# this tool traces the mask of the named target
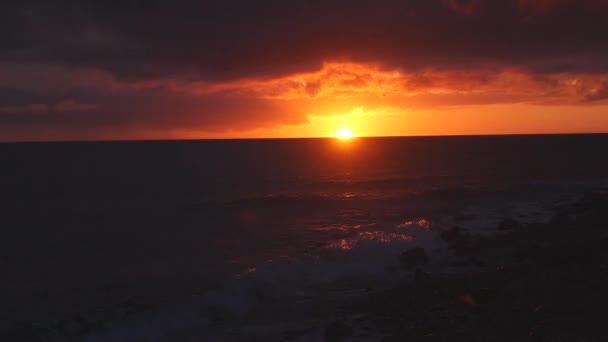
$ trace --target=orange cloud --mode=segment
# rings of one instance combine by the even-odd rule
[[[89,94],[85,98],[62,96],[71,100],[45,100],[55,105],[39,105],[25,106],[17,103],[0,108],[1,118],[10,127],[29,125],[32,136],[37,136],[37,127],[60,127],[66,122],[66,136],[79,138],[83,131],[103,138],[204,137],[275,136],[300,136],[333,135],[340,126],[350,127],[358,134],[395,134],[397,128],[402,129],[404,134],[415,134],[415,129],[431,123],[413,115],[425,116],[450,110],[451,114],[474,109],[479,113],[485,108],[520,105],[533,106],[552,106],[575,105],[581,107],[600,106],[608,101],[607,91],[608,75],[576,72],[545,74],[535,74],[521,68],[492,68],[482,67],[472,70],[432,68],[410,71],[379,64],[334,61],[325,63],[317,71],[260,79],[252,78],[220,82],[193,81],[176,77],[139,82],[112,80],[93,85],[100,90],[96,97]],[[65,77],[63,88],[70,89],[72,84],[79,85],[83,82],[79,78]],[[43,130],[44,136],[53,137],[52,133]],[[98,107],[90,102],[103,103],[103,107]],[[283,127],[310,127],[299,129],[288,129]],[[420,130],[420,135],[434,130]],[[36,115],[47,111],[49,115]],[[98,128],[91,127],[91,120]],[[43,93],[47,89],[35,89]],[[443,125],[437,118],[437,125]]]
[[[454,105],[529,102],[540,104],[564,104],[583,103],[588,96],[598,91],[603,85],[608,75],[573,73],[565,73],[550,75],[535,75],[519,69],[509,69],[493,70],[481,69],[473,71],[426,70],[408,73],[397,69],[386,69],[374,64],[326,62],[318,72],[304,73],[270,79],[258,80],[250,79],[211,84],[170,82],[167,88],[174,92],[198,95],[231,94],[238,97],[255,98],[270,101],[289,101],[300,110],[308,110],[315,113],[334,112],[339,109],[348,111],[357,106],[376,107],[380,106],[405,105],[410,109],[423,108],[439,108]],[[332,108],[331,112],[322,108]]]

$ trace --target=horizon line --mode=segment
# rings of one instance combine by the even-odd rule
[[[311,137],[263,137],[249,138],[245,137],[241,138],[181,138],[138,139],[101,139],[81,140],[77,139],[71,140],[38,140],[0,141],[0,144],[32,144],[55,143],[109,143],[132,142],[185,142],[208,141],[244,141],[267,140],[303,140],[338,139],[333,136],[313,136]],[[399,135],[365,136],[355,136],[351,139],[365,139],[388,138],[430,138],[453,137],[484,137],[523,136],[556,136],[579,135],[608,135],[608,132],[589,132],[585,133],[579,132],[569,133],[515,133],[481,134],[455,134],[433,135]]]

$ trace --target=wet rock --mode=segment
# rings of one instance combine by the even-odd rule
[[[427,281],[432,279],[431,275],[421,269],[416,269],[415,273],[414,274],[414,280],[417,281]]]
[[[485,261],[477,258],[473,258],[472,257],[471,262],[474,266],[483,268],[488,267],[488,263]]]
[[[478,218],[476,215],[472,214],[460,214],[453,217],[456,222],[461,222],[474,220]]]
[[[498,226],[498,230],[501,231],[509,231],[518,229],[522,226],[520,222],[512,218],[504,218],[499,222]]]
[[[425,335],[420,336],[417,340],[419,341],[428,342],[442,342],[446,340],[441,336],[433,333],[430,333]]]
[[[346,339],[354,334],[353,328],[348,324],[343,321],[334,321],[326,326],[324,332],[324,341],[328,342],[341,341]]]
[[[399,259],[401,266],[407,268],[411,268],[425,264],[428,264],[429,258],[424,248],[413,248],[407,250],[400,255]]]
[[[550,224],[559,225],[563,225],[567,224],[571,222],[570,216],[567,211],[563,210],[559,210],[549,221]]]
[[[463,233],[461,228],[457,226],[455,226],[441,232],[440,237],[445,241],[449,243],[452,243],[457,241],[463,238]]]
[[[498,291],[496,290],[491,289],[487,288],[480,288],[472,291],[471,294],[472,299],[478,304],[481,305],[486,305],[493,300],[498,297]]]
[[[282,341],[275,337],[267,336],[257,333],[250,333],[250,334],[244,337],[243,340],[247,342],[275,342]]]
[[[18,323],[8,328],[9,329],[0,330],[0,340],[3,341],[41,341],[41,342],[46,340],[45,336],[49,334],[49,329],[44,324],[35,322],[25,322],[23,323]]]

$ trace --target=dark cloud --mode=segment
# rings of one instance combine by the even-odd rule
[[[33,102],[42,103],[48,103],[51,99],[50,97],[41,95],[33,92],[23,90],[4,87],[0,87],[0,106],[21,106],[29,104]]]
[[[481,0],[444,0],[445,4],[455,11],[467,15],[475,15],[478,13],[481,2]]]
[[[416,76],[407,81],[406,89],[422,89],[442,83],[427,73],[450,73],[480,70],[490,73],[506,69],[519,70],[539,78],[563,73],[608,74],[608,0],[315,0],[305,1],[191,0],[179,1],[143,0],[55,0],[5,0],[0,3],[0,88],[0,125],[71,124],[77,126],[146,126],[177,128],[199,126],[208,129],[248,129],[276,124],[304,123],[307,113],[281,102],[237,93],[201,94],[178,92],[166,85],[173,82],[210,84],[247,79],[269,80],[291,74],[319,71],[326,61],[376,64],[383,70],[397,69]],[[322,81],[294,84],[294,89],[301,87],[309,97],[319,97],[324,88]],[[343,87],[366,87],[371,79],[356,75],[340,80]],[[49,115],[45,116],[34,110],[24,110],[30,105],[47,105]],[[35,70],[12,72],[1,64]],[[588,97],[589,102],[604,93],[601,89]],[[501,102],[510,101],[497,95]]]
[[[485,63],[496,63],[549,70],[567,68],[572,72],[580,68],[607,71],[607,47],[604,40],[608,33],[607,14],[602,10],[605,0],[555,0],[551,1],[493,0],[392,0],[378,1],[348,0],[310,1],[145,1],[59,1],[27,1],[5,4],[2,16],[4,37],[1,49],[4,58],[61,63],[99,68],[109,71],[122,78],[149,78],[182,73],[198,79],[232,79],[246,77],[266,77],[317,69],[324,60],[346,58],[357,61],[373,61],[410,69],[429,68],[463,68]],[[593,55],[581,64],[573,53]],[[532,19],[526,18],[528,12],[546,14]],[[548,11],[553,5],[563,10]],[[568,62],[554,60],[567,57]],[[546,61],[551,65],[538,66]]]
[[[62,100],[46,106],[42,114],[40,110],[28,110],[29,105],[15,106],[7,106],[0,117],[0,125],[43,125],[58,124],[67,125],[77,128],[91,126],[104,130],[114,127],[130,127],[145,130],[161,127],[166,130],[203,127],[208,130],[221,130],[232,129],[237,130],[250,129],[253,122],[260,127],[267,127],[279,124],[300,124],[305,122],[306,114],[288,107],[289,104],[283,101],[272,101],[258,98],[237,96],[233,94],[219,94],[198,96],[171,93],[155,90],[125,92],[113,96],[98,98],[103,104],[87,103],[72,99]],[[277,112],[286,113],[277,118]]]

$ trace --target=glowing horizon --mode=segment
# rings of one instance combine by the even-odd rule
[[[78,18],[73,13],[95,13],[98,9],[85,1],[78,12],[46,7],[41,0],[32,0],[43,5],[44,11],[17,7],[1,12],[17,45],[5,48],[0,58],[0,141],[68,140],[210,139],[302,137],[334,137],[339,129],[346,127],[359,136],[383,136],[608,133],[608,51],[602,48],[607,34],[608,3],[604,0],[542,0],[398,2],[349,3],[349,11],[320,2],[302,7],[300,2],[258,4],[237,0],[236,5],[251,14],[250,21],[235,17],[231,5],[219,3],[211,9],[205,2],[192,2],[192,9],[166,3],[163,9],[176,12],[168,19],[159,6],[141,12],[142,25],[151,31],[134,29],[129,12],[116,6],[106,16]],[[38,31],[57,33],[31,42],[31,24],[38,23]],[[309,19],[320,17],[341,19],[339,26],[332,20],[320,20],[312,30]],[[162,19],[165,24],[145,26],[144,22],[158,23]],[[154,39],[169,35],[177,39]],[[500,22],[500,29],[487,23]]]

